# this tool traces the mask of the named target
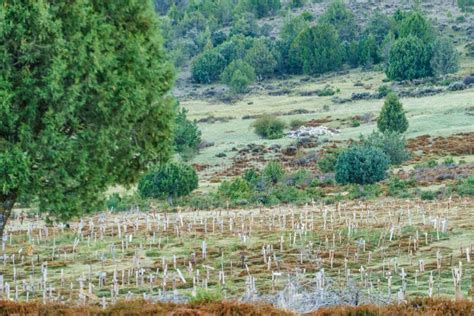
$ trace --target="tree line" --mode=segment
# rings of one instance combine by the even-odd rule
[[[347,67],[379,68],[384,70],[390,80],[409,80],[455,72],[458,68],[458,54],[450,39],[440,35],[426,17],[419,11],[397,11],[389,17],[381,12],[375,12],[364,27],[358,25],[351,10],[340,0],[332,2],[317,20],[308,12],[295,16],[288,13],[276,39],[269,32],[269,25],[258,27],[257,20],[261,17],[283,12],[280,2],[270,1],[239,1],[230,9],[232,1],[216,1],[211,5],[206,1],[199,2],[199,5],[189,5],[182,11],[176,9],[175,3],[170,7],[166,15],[161,18],[165,33],[174,38],[166,42],[178,66],[183,65],[184,61],[194,56],[191,65],[192,78],[195,82],[205,84],[217,82],[225,83],[235,92],[246,92],[250,84],[258,80],[284,75],[293,74],[317,75]],[[223,12],[229,12],[227,19],[222,16]]]

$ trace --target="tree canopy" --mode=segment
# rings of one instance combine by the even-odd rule
[[[0,235],[9,216],[14,203],[20,197],[35,197],[40,209],[56,219],[63,220],[93,210],[101,204],[101,193],[112,184],[131,184],[150,163],[165,160],[170,154],[173,107],[166,95],[173,83],[173,69],[167,62],[152,5],[138,0],[118,1],[92,1],[16,1],[0,6],[0,150]]]

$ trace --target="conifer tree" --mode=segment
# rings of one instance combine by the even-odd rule
[[[408,121],[405,115],[402,104],[394,93],[389,93],[386,98],[377,122],[378,129],[382,132],[391,132],[404,133],[408,128]]]
[[[0,6],[0,122],[0,236],[16,201],[35,197],[39,208],[52,219],[65,220],[102,207],[102,193],[113,184],[132,184],[149,164],[167,159],[171,148],[171,123],[173,119],[173,107],[166,95],[173,83],[173,72],[166,59],[158,29],[157,18],[151,3],[144,4],[142,0],[112,1],[95,0],[85,1],[32,1],[21,0],[7,2]]]

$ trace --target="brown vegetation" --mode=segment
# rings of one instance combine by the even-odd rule
[[[323,308],[309,315],[314,316],[324,316],[329,315],[333,316],[352,315],[382,315],[386,316],[395,315],[408,315],[412,316],[417,315],[428,315],[432,316],[437,315],[474,315],[474,303],[470,301],[454,301],[439,299],[415,299],[415,300],[402,304],[395,304],[384,306],[369,305],[355,306],[346,306]]]
[[[16,315],[20,316],[27,315],[72,315],[76,316],[85,315],[111,316],[116,315],[162,315],[185,316],[230,315],[234,316],[245,315],[255,316],[262,315],[293,315],[292,313],[276,309],[270,305],[262,304],[247,304],[229,301],[219,302],[211,302],[187,304],[161,303],[152,303],[141,300],[133,301],[121,301],[104,309],[97,306],[79,306],[60,304],[42,304],[38,302],[21,303],[17,303],[10,301],[0,301],[0,315]]]
[[[429,154],[444,155],[457,155],[474,154],[474,133],[461,133],[446,137],[433,137],[428,135],[424,135],[408,140],[408,148],[413,152],[419,152],[425,155]]]

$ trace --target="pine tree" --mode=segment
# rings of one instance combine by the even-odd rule
[[[151,3],[145,4],[140,0],[116,1],[92,1],[11,1],[0,6],[0,175],[0,236],[17,200],[35,198],[40,211],[47,213],[50,219],[63,220],[102,208],[102,193],[112,185],[133,183],[151,162],[157,162],[169,158],[171,146],[171,123],[174,119],[171,101],[165,97],[173,82],[173,70],[166,60],[158,27],[157,18]]]
[[[377,122],[378,129],[382,132],[391,132],[404,133],[408,128],[408,121],[405,115],[402,104],[394,93],[389,93],[385,99],[382,109]]]

